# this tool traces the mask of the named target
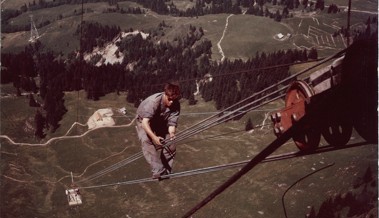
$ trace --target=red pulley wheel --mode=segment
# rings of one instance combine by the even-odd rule
[[[297,147],[301,150],[311,150],[317,148],[320,142],[321,134],[319,129],[314,127],[312,128],[311,124],[306,124],[292,137]],[[308,84],[303,81],[295,81],[290,87],[287,92],[286,97],[285,104],[287,108],[302,101],[307,102],[307,99],[314,95],[313,89],[308,86]],[[300,112],[305,115],[305,111]]]

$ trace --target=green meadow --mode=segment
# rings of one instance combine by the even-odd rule
[[[11,84],[0,85],[1,93],[1,135],[12,139],[16,145],[1,137],[0,169],[2,173],[0,195],[0,217],[9,217],[124,217],[163,218],[180,217],[203,199],[239,170],[238,168],[153,182],[128,185],[113,185],[101,188],[81,189],[83,205],[68,207],[65,190],[71,187],[71,171],[75,183],[140,152],[140,146],[134,126],[121,127],[130,123],[137,109],[125,101],[127,93],[109,94],[96,101],[87,100],[85,91],[65,93],[65,105],[68,111],[60,122],[60,126],[54,133],[46,132],[46,139],[34,138],[33,121],[36,109],[29,107],[29,98],[25,96],[16,97],[16,91]],[[260,217],[271,218],[284,217],[284,204],[288,217],[304,217],[314,207],[316,211],[330,198],[352,196],[363,199],[364,204],[373,207],[371,214],[376,214],[378,206],[371,206],[372,202],[377,202],[377,191],[375,196],[370,191],[377,190],[377,145],[367,143],[354,131],[350,143],[351,147],[333,151],[260,164],[199,211],[192,217]],[[291,49],[309,49],[315,46],[320,56],[328,56],[345,48],[346,39],[339,37],[330,37],[340,26],[346,26],[346,13],[330,15],[323,12],[314,14],[298,12],[294,17],[277,22],[267,18],[245,15],[236,15],[229,17],[227,30],[225,26],[229,13],[189,18],[162,16],[150,11],[143,15],[112,13],[101,13],[109,5],[105,3],[85,4],[84,21],[100,23],[106,25],[118,25],[123,30],[133,29],[147,31],[154,29],[163,21],[170,27],[164,29],[165,33],[161,40],[172,41],[176,36],[186,34],[189,25],[203,28],[206,38],[212,42],[212,60],[219,61],[222,57],[217,45],[225,32],[220,44],[226,58],[246,60],[257,53]],[[178,172],[250,160],[275,139],[269,119],[264,118],[268,113],[282,108],[285,102],[281,99],[248,113],[239,120],[223,123],[180,142],[174,166],[174,173]],[[33,18],[36,24],[50,19],[50,24],[39,29],[41,43],[48,49],[67,54],[79,48],[79,40],[73,35],[81,21],[81,17],[73,13],[81,11],[81,5],[66,5],[55,8],[33,11]],[[77,184],[81,186],[105,185],[151,177],[148,165],[143,157],[95,180]],[[190,106],[185,98],[181,100],[182,109],[178,132],[182,131],[217,112],[212,102],[205,102],[197,95],[198,104]],[[115,127],[99,128],[89,132],[87,126],[72,125],[76,122],[84,124],[97,109],[111,108],[114,113]],[[2,34],[2,52],[20,52],[27,44],[31,33],[25,32]],[[372,4],[378,6],[376,1],[353,1],[353,8],[357,10],[373,10]],[[352,26],[359,26],[367,20],[368,14],[353,12],[351,22]],[[298,151],[290,139],[273,154],[281,154]],[[29,25],[31,13],[26,13],[11,20],[14,25]],[[2,3],[2,8],[19,8],[27,1],[22,0],[7,0]],[[193,6],[193,1],[173,0],[179,9],[185,9]],[[312,64],[303,64],[290,67],[291,74],[298,72]],[[249,118],[256,127],[253,131],[246,132],[244,127]],[[370,183],[364,183],[369,168],[374,181]],[[121,7],[138,7],[136,3],[120,2]],[[353,207],[341,206],[345,218]],[[347,1],[325,1],[340,5],[347,5]],[[291,36],[280,40],[275,37],[280,33]],[[124,106],[127,112],[125,116],[117,111]],[[64,135],[72,137],[53,140]],[[322,138],[320,146],[328,145]],[[316,170],[330,166],[312,175]],[[57,20],[59,13],[64,18]],[[297,181],[308,175],[304,180]]]
[[[32,131],[23,128],[34,114],[25,96],[2,98],[2,118],[1,132],[19,143],[43,144],[50,139],[64,135],[75,136],[88,132],[87,126],[76,126],[67,134],[75,121],[84,124],[96,110],[103,108],[111,108],[114,113],[113,117],[117,127],[100,128],[90,132],[83,137],[54,140],[44,146],[22,145],[12,145],[7,139],[1,139],[1,170],[3,174],[1,192],[3,217],[158,217],[180,217],[238,171],[238,168],[154,182],[129,185],[113,185],[101,188],[82,189],[83,205],[68,207],[65,191],[71,184],[70,172],[74,174],[74,183],[81,180],[140,152],[139,142],[133,125],[129,127],[120,127],[129,123],[135,114],[135,108],[125,102],[126,93],[106,95],[98,101],[87,101],[83,92],[70,92],[65,94],[65,104],[68,111],[62,119],[60,128],[54,133],[48,133],[46,138],[42,140],[34,139]],[[259,164],[252,170],[197,213],[195,217],[283,217],[282,197],[286,208],[287,214],[292,217],[301,217],[310,212],[312,205],[317,210],[327,198],[350,192],[359,194],[362,188],[353,185],[360,181],[367,169],[376,170],[377,158],[377,145],[366,144],[355,132],[350,142],[353,147],[330,152]],[[279,109],[284,103],[280,100],[245,114],[240,120],[220,124],[178,143],[178,152],[174,167],[174,173],[248,160],[252,158],[275,139],[268,119],[263,128],[257,126],[253,131],[245,132],[246,121],[250,118],[255,126],[263,124],[266,113]],[[111,184],[150,177],[149,168],[143,157],[137,160],[108,173],[97,179],[76,184],[81,187]],[[179,127],[180,132],[217,112],[211,102],[205,102],[198,98],[198,103],[190,107],[186,100],[181,100],[182,110]],[[275,154],[280,154],[297,151],[295,144],[290,140],[283,145]],[[298,183],[295,181],[321,167],[331,166]],[[13,94],[14,90],[9,86],[2,86],[2,94]],[[126,115],[119,113],[118,108],[126,107]],[[322,140],[321,146],[327,144]],[[294,183],[294,187],[286,191]]]
[[[347,12],[342,12],[335,14],[327,14],[325,10],[321,12],[291,11],[293,17],[284,19],[280,22],[276,22],[272,19],[248,15],[235,15],[230,18],[226,29],[226,21],[229,14],[210,15],[190,18],[159,15],[149,10],[143,15],[112,13],[102,13],[105,9],[115,7],[105,3],[89,3],[84,5],[85,14],[82,19],[86,22],[96,22],[110,26],[117,25],[123,30],[133,29],[147,32],[156,28],[163,21],[172,27],[164,29],[165,33],[162,40],[171,40],[186,33],[182,28],[190,25],[203,28],[206,38],[212,42],[212,60],[220,60],[222,56],[217,45],[219,41],[226,59],[247,59],[255,56],[257,52],[270,52],[289,49],[307,49],[316,48],[321,56],[328,56],[346,47],[346,40],[340,36],[331,37],[339,28],[347,26]],[[30,15],[33,15],[33,20],[37,25],[50,20],[50,24],[38,29],[41,43],[48,49],[66,54],[71,52],[79,47],[78,37],[73,35],[81,21],[79,14],[82,5],[63,5],[58,7],[50,8],[25,13],[9,21],[13,25],[28,25],[30,21]],[[29,42],[30,33],[27,31],[14,33],[2,34],[2,52],[13,52],[22,50]],[[353,12],[351,18],[351,28],[362,28],[368,17],[374,14]],[[6,8],[19,8],[25,1],[5,1],[2,6]],[[180,10],[192,7],[194,3],[186,1],[174,1]],[[363,5],[362,2],[353,2],[352,5],[360,10],[372,11],[372,9],[366,9],[362,6],[376,3],[369,1]],[[135,3],[125,1],[119,3],[120,8],[140,7]],[[279,40],[277,34],[290,35]]]

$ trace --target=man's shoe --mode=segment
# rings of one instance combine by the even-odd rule
[[[153,174],[153,179],[158,179],[158,181],[165,180],[165,179],[169,179],[169,177],[165,175],[169,175],[170,173],[167,169],[165,170],[161,173],[155,174]],[[163,179],[162,176],[165,176]]]
[[[158,179],[160,176],[160,174],[153,174],[152,178],[154,179]]]
[[[161,173],[161,176],[157,179],[160,181],[167,179],[169,179],[169,176],[167,176],[171,173],[167,170],[165,170],[165,171]],[[163,178],[161,177],[164,176]]]

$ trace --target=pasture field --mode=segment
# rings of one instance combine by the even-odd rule
[[[32,3],[32,1],[26,0],[5,0],[4,2],[3,0],[1,5],[3,9],[18,9],[25,4],[27,4],[27,6],[29,2]],[[54,0],[48,0],[45,2],[51,2]]]
[[[375,11],[376,8],[377,10],[377,6],[378,2],[375,0],[351,0],[352,10],[369,11]],[[325,5],[329,5],[334,4],[338,6],[340,6],[344,8],[345,7],[347,8],[349,0],[325,0]]]
[[[375,7],[377,6],[377,1],[373,0],[353,0],[352,3],[352,9],[361,10],[375,11]],[[5,0],[2,4],[2,8],[7,8],[18,9],[25,4],[32,3],[32,1],[28,0]],[[184,10],[191,7],[195,5],[194,1],[192,2],[188,0],[173,0],[174,4],[176,5],[178,9]],[[325,5],[328,6],[328,5],[335,4],[342,7],[348,5],[348,0],[325,0]],[[46,0],[44,1],[49,2],[54,1],[52,0]],[[118,4],[122,4],[125,2],[121,2]]]
[[[70,172],[76,182],[130,157],[140,151],[140,145],[134,127],[100,128],[78,138],[56,140],[44,146],[32,146],[24,143],[38,144],[66,134],[73,136],[87,133],[87,127],[76,126],[68,133],[74,122],[85,123],[97,109],[112,108],[116,126],[128,124],[135,114],[136,109],[125,101],[126,93],[106,95],[98,101],[88,101],[83,91],[65,93],[65,105],[68,110],[55,133],[48,133],[44,140],[35,139],[33,130],[35,109],[28,106],[29,100],[27,96],[15,97],[15,91],[11,84],[0,85],[1,93],[0,103],[1,109],[1,135],[6,135],[16,142],[23,142],[23,145],[15,145],[1,137],[0,170],[2,174],[0,189],[0,217],[76,217],[80,218],[107,217],[124,217],[163,218],[180,217],[198,203],[240,169],[238,168],[155,182],[82,189],[83,206],[68,207],[65,191],[71,184]],[[303,217],[314,207],[317,212],[323,203],[334,197],[352,195],[370,207],[371,213],[377,218],[377,167],[378,151],[377,144],[367,144],[355,131],[349,143],[351,147],[333,151],[260,164],[198,212],[193,217],[254,217],[271,218],[284,217],[284,203],[288,217]],[[206,38],[212,42],[212,60],[219,60],[223,57],[217,45],[219,41],[226,59],[247,59],[262,51],[268,52],[280,49],[304,49],[317,48],[320,56],[328,56],[346,47],[343,37],[330,37],[339,27],[346,26],[346,13],[331,15],[324,13],[300,13],[279,23],[271,19],[245,15],[220,14],[189,18],[162,16],[150,11],[144,15],[136,15],[101,12],[110,5],[103,3],[93,3],[84,5],[90,12],[84,14],[84,21],[92,21],[107,25],[119,25],[121,29],[151,30],[163,21],[171,27],[165,28],[164,40],[172,41],[177,35],[185,35],[189,25],[203,28]],[[179,144],[173,172],[179,172],[251,159],[276,138],[270,126],[258,127],[249,132],[245,131],[246,122],[250,117],[254,125],[262,125],[266,113],[283,107],[282,99],[251,112],[240,119],[219,125],[185,140]],[[73,35],[81,20],[73,11],[80,11],[81,5],[66,5],[55,8],[33,11],[33,18],[36,23],[51,20],[50,24],[38,30],[41,36],[40,41],[49,49],[66,54],[79,48],[79,41]],[[149,168],[143,157],[131,163],[92,181],[78,184],[84,186],[107,184],[151,177]],[[213,102],[204,102],[199,96],[197,105],[189,106],[187,100],[181,100],[182,110],[179,126],[179,132],[216,113]],[[21,51],[28,43],[30,32],[2,34],[2,52]],[[377,1],[353,1],[353,8],[357,10],[372,10]],[[359,26],[368,18],[368,14],[352,12],[352,26]],[[29,1],[21,0],[4,0],[1,8],[18,8]],[[280,154],[298,150],[291,139],[273,154]],[[11,20],[16,26],[30,23],[29,12]],[[192,6],[193,2],[174,0],[181,10]],[[312,64],[291,66],[291,73],[297,72]],[[331,166],[297,183],[299,179],[325,166]],[[346,0],[329,1],[325,4],[348,5]],[[136,3],[120,2],[120,7],[138,7]],[[274,37],[279,33],[292,35],[282,40]],[[340,205],[346,216],[353,207]],[[126,116],[116,111],[121,107],[126,107]],[[371,178],[368,184],[365,179],[368,171]],[[320,146],[327,146],[326,142],[322,140]],[[64,18],[57,20],[59,13]]]
[[[275,39],[275,36],[280,33],[284,35],[293,34],[290,28],[282,23],[273,21],[274,20],[261,17],[245,15],[237,15],[230,17],[227,31],[221,45],[226,57],[232,59],[248,57],[254,57],[258,51],[261,52],[269,53],[280,50],[286,50],[294,47],[286,40],[283,41]]]
[[[258,52],[269,52],[281,49],[305,49],[316,48],[319,52],[319,56],[328,56],[346,47],[346,39],[340,35],[335,37],[331,36],[342,27],[347,27],[347,13],[329,14],[325,12],[305,12],[297,11],[293,12],[294,18],[284,19],[280,22],[276,22],[272,19],[248,15],[234,15],[224,14],[210,15],[191,18],[176,17],[159,15],[149,10],[143,15],[138,15],[114,13],[101,13],[107,8],[111,8],[108,3],[91,3],[85,5],[85,14],[83,20],[89,22],[98,22],[104,25],[117,25],[123,30],[133,29],[147,32],[155,28],[163,21],[172,27],[165,29],[163,40],[172,40],[177,36],[186,34],[182,27],[194,26],[204,28],[205,37],[212,42],[212,60],[220,60],[224,57],[230,59],[240,58],[245,60],[254,56]],[[82,18],[73,12],[81,11],[81,5],[63,5],[58,7],[39,10],[25,13],[11,20],[11,25],[27,25],[31,22],[29,15],[33,15],[33,19],[37,25],[48,20],[50,24],[39,29],[40,40],[45,47],[57,52],[67,54],[79,48],[78,38],[73,35]],[[31,34],[27,31],[14,33],[2,34],[2,52],[13,52],[22,50],[28,43]],[[374,16],[374,14],[363,13],[353,11],[351,19],[351,28],[363,28],[368,16]],[[4,1],[2,7],[7,8],[12,8],[16,5],[26,3],[23,1]],[[191,7],[194,2],[184,1],[175,1],[181,9]],[[138,7],[138,4],[126,1],[118,3],[121,8]],[[371,5],[376,3],[371,1],[353,1],[353,6]],[[280,39],[276,38],[278,34],[282,34],[286,37]],[[218,46],[220,42],[222,52]],[[342,0],[339,5],[344,5]],[[228,26],[225,25],[228,18]],[[62,18],[58,19],[61,14]]]
[[[180,217],[235,173],[238,168],[156,182],[127,185],[116,185],[100,188],[81,189],[84,204],[69,208],[64,191],[71,183],[70,172],[74,174],[74,181],[79,181],[137,153],[140,149],[134,126],[126,127],[97,129],[80,138],[56,140],[45,146],[14,145],[1,138],[1,158],[0,165],[3,176],[1,186],[1,217]],[[283,217],[282,197],[289,217],[304,217],[314,205],[316,212],[324,201],[339,194],[344,195],[349,192],[357,195],[362,191],[359,185],[367,169],[371,169],[372,178],[377,178],[377,145],[364,143],[355,132],[349,143],[354,147],[330,152],[288,159],[260,164],[197,213],[195,217],[266,217],[270,218]],[[185,140],[178,145],[178,153],[174,167],[174,172],[179,172],[251,159],[275,138],[270,127],[258,128],[250,132],[244,131],[246,120],[251,118],[255,126],[263,123],[265,113],[283,107],[282,99],[249,113],[237,121],[231,121],[209,129]],[[83,92],[70,92],[65,94],[65,104],[68,110],[61,122],[60,128],[53,134],[48,134],[46,138],[40,142],[33,138],[33,132],[27,132],[21,128],[33,113],[27,106],[26,96],[14,98],[10,101],[2,97],[1,104],[10,109],[1,113],[2,127],[2,134],[7,135],[17,142],[41,143],[55,137],[64,135],[74,122],[86,123],[87,119],[99,108],[113,108],[116,126],[129,123],[135,112],[135,108],[125,102],[125,93],[108,95],[95,102],[86,100]],[[77,184],[83,186],[107,184],[151,177],[145,159],[141,158],[93,181]],[[199,98],[198,104],[190,107],[186,100],[181,100],[182,110],[179,127],[179,132],[210,116],[211,113],[216,111],[211,102],[204,102]],[[281,154],[298,150],[292,141],[288,141],[274,154]],[[331,166],[299,182],[284,195],[287,189],[302,177],[328,165]],[[77,126],[68,135],[78,135],[87,132],[87,127]],[[119,114],[116,109],[126,106],[127,116]],[[11,92],[11,87],[2,87],[2,91]],[[368,191],[377,187],[367,186]],[[14,116],[8,120],[11,111]],[[321,145],[327,144],[322,140]]]
[[[177,9],[184,11],[193,7],[195,7],[196,4],[195,1],[181,0],[173,0],[174,5],[176,5]]]

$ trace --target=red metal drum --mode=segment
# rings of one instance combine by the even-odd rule
[[[287,122],[289,123],[284,125],[288,125],[292,126],[292,124],[304,116],[306,112],[306,105],[309,103],[310,99],[314,94],[313,90],[308,84],[303,81],[295,81],[290,87],[287,92],[285,101],[285,105],[289,110],[286,111],[286,116],[291,118],[283,120],[283,122]],[[310,124],[306,124],[298,131],[297,131],[293,137],[293,139],[297,147],[301,150],[311,150],[317,148],[319,144],[321,136],[320,130]]]

